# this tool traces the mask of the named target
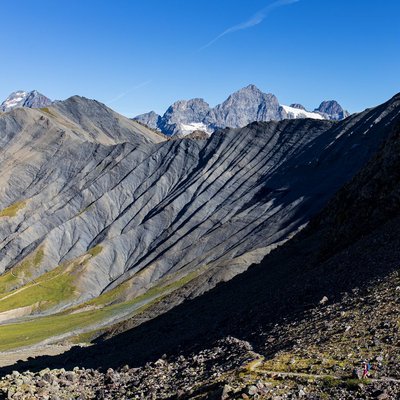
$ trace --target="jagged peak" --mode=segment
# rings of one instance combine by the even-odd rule
[[[168,108],[181,108],[190,107],[194,105],[196,106],[200,105],[204,106],[209,107],[209,104],[202,98],[191,98],[193,99],[181,100],[176,101]]]
[[[47,106],[53,102],[51,100],[36,90],[29,91],[19,90],[13,92],[1,103],[0,107],[0,111],[6,112],[11,110],[15,108],[23,107],[32,108],[39,108]]]
[[[238,90],[240,91],[248,91],[263,92],[254,84],[250,84],[246,86],[241,89]]]
[[[290,107],[302,110],[307,111],[305,107],[301,104],[297,103],[294,103],[290,104]]]
[[[250,84],[232,93],[228,98],[230,97],[244,94],[245,95],[249,94],[264,95],[265,93],[259,89],[256,85],[252,84]]]
[[[336,120],[340,120],[345,118],[351,114],[343,108],[336,100],[325,100],[323,101],[322,101],[318,108],[317,107],[314,111],[322,114],[326,117],[330,119]]]

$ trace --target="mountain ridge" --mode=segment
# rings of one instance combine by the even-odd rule
[[[53,323],[58,330],[47,335],[53,337],[75,334],[80,317],[93,322],[78,329],[95,330],[139,312],[141,308],[160,301],[164,296],[195,280],[202,284],[194,285],[191,295],[195,296],[244,271],[251,263],[258,262],[274,248],[289,240],[371,156],[385,139],[388,128],[398,118],[400,105],[396,99],[342,121],[304,119],[262,122],[254,122],[243,128],[221,130],[206,139],[202,137],[170,140],[114,112],[99,102],[76,96],[43,109],[18,108],[0,116],[2,182],[0,196],[0,267],[4,274],[0,278],[0,318],[11,327],[13,319],[24,326],[33,320],[39,336],[45,334],[40,329],[47,317],[63,323]],[[12,333],[3,346],[19,346]]]
[[[281,399],[306,398],[345,398],[386,399],[397,398],[400,392],[398,310],[398,291],[400,280],[398,261],[399,256],[400,174],[400,119],[396,97],[370,114],[366,113],[362,118],[367,126],[374,117],[376,122],[384,113],[387,119],[381,128],[388,130],[386,140],[358,173],[349,180],[311,221],[309,225],[284,245],[265,257],[261,263],[201,296],[186,301],[162,315],[150,320],[141,315],[142,323],[137,326],[118,326],[111,338],[103,337],[93,346],[86,348],[74,348],[61,356],[40,358],[19,364],[21,370],[39,371],[45,366],[57,369],[46,372],[56,376],[62,375],[61,367],[69,369],[79,365],[74,371],[76,377],[85,377],[87,391],[94,397],[109,392],[111,397],[124,388],[132,396],[169,399],[248,398],[272,398],[279,395]],[[372,379],[351,379],[363,359],[373,364]],[[7,376],[5,386],[8,391],[15,382],[15,376]],[[38,371],[31,385],[36,388],[41,384]],[[174,293],[165,299],[166,306],[178,295]]]
[[[254,121],[264,121],[303,118],[326,119],[339,121],[350,115],[334,100],[322,102],[314,111],[308,111],[302,106],[294,103],[294,107],[281,105],[275,95],[268,93],[264,93],[254,85],[250,84],[228,96],[226,100],[212,108],[203,98],[197,98],[186,100],[179,100],[172,104],[162,116],[158,115],[154,111],[136,116],[135,119],[170,136],[177,135],[183,136],[197,130],[202,130],[209,134],[218,129],[229,127],[234,128],[240,128]]]

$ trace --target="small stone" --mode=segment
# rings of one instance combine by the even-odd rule
[[[373,393],[374,398],[376,398],[378,400],[385,400],[389,399],[389,396],[387,392],[386,391],[378,390]]]
[[[322,305],[326,304],[329,300],[327,296],[323,296],[323,297],[320,301],[319,303]]]
[[[230,398],[229,393],[233,391],[232,387],[226,384],[226,386],[225,384],[222,392],[221,399],[222,400],[226,400]]]
[[[258,390],[257,386],[253,385],[249,387],[248,390],[248,394],[252,396],[253,396],[258,393],[259,390]]]
[[[130,368],[129,367],[128,365],[124,365],[121,369],[122,372],[128,372]]]
[[[72,372],[66,372],[65,375],[65,379],[68,381],[73,382],[75,379],[75,374]]]

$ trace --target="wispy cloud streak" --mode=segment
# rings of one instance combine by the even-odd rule
[[[260,10],[249,19],[248,20],[233,26],[227,29],[213,39],[205,45],[198,50],[202,50],[210,46],[223,37],[227,35],[238,31],[247,29],[255,26],[259,24],[266,18],[269,13],[275,9],[283,6],[292,4],[297,2],[301,0],[278,0],[264,8]]]
[[[119,94],[115,97],[107,102],[109,104],[110,104],[114,103],[123,98],[127,95],[136,90],[145,86],[146,86],[152,82],[152,80],[148,80],[138,84],[126,91]]]

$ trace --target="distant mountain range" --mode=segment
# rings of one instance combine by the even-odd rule
[[[336,100],[324,101],[313,111],[308,111],[301,104],[281,105],[276,96],[270,93],[264,93],[254,85],[249,85],[232,94],[222,103],[213,108],[201,98],[196,98],[188,100],[180,100],[171,105],[162,117],[153,111],[136,116],[134,119],[169,136],[176,135],[183,136],[199,130],[211,134],[216,130],[227,127],[238,128],[245,126],[254,121],[262,121],[309,118],[323,120],[341,120],[350,115]]]
[[[324,101],[313,111],[308,111],[301,104],[281,105],[275,95],[268,93],[264,93],[254,85],[249,85],[232,94],[222,103],[213,108],[201,98],[177,101],[168,108],[162,117],[153,111],[137,116],[133,119],[153,129],[157,130],[169,136],[185,136],[199,130],[211,135],[216,129],[228,128],[242,128],[252,122],[258,122],[274,120],[278,121],[286,119],[301,119],[308,118],[322,120],[341,120],[350,115],[336,100]],[[10,94],[0,105],[0,112],[6,112],[19,107],[33,108],[42,108],[51,105],[53,101],[36,90],[30,91],[19,90]]]
[[[5,112],[9,111],[15,108],[23,107],[32,108],[40,108],[45,107],[51,104],[52,102],[51,100],[42,94],[35,90],[29,92],[20,90],[12,93],[1,103],[0,107],[0,111]]]

